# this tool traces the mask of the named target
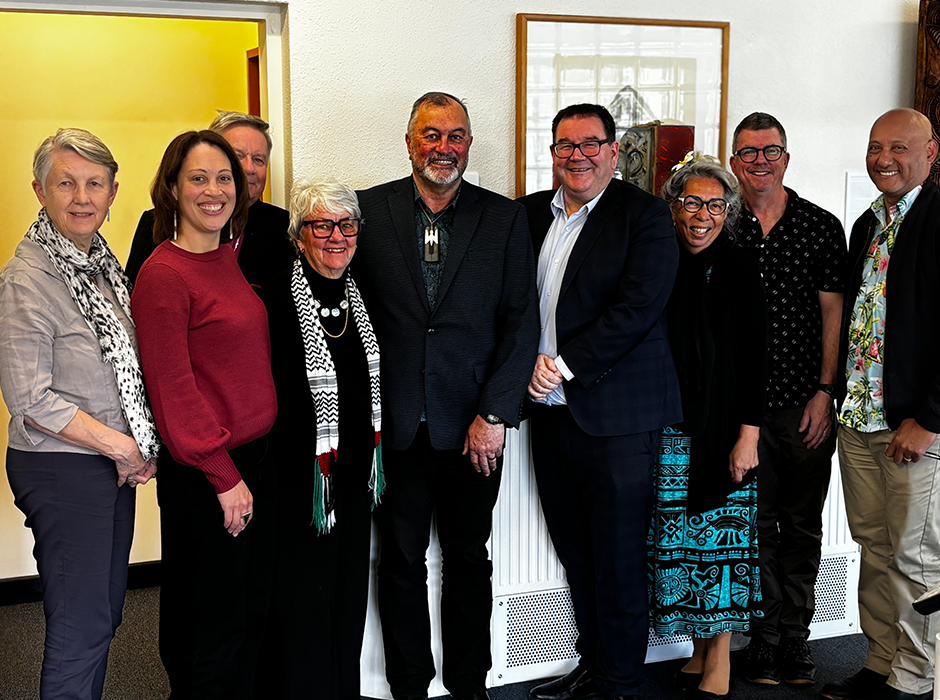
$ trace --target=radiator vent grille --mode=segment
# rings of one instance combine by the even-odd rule
[[[577,631],[569,590],[565,587],[531,594],[510,595],[499,605],[505,605],[506,637],[506,669],[570,660],[578,657],[576,649]],[[846,619],[846,593],[849,562],[847,556],[823,557],[815,589],[816,603],[813,624],[837,621]],[[649,647],[658,647],[687,642],[691,639],[683,634],[661,639],[650,630]]]
[[[648,646],[653,647],[666,646],[686,642],[691,642],[692,638],[688,636],[679,634],[674,634],[669,637],[660,637],[650,628],[648,640]]]
[[[514,596],[507,599],[506,621],[507,625],[506,654],[507,669],[517,667],[565,660],[578,657],[575,648],[577,632],[569,589],[561,588],[535,594]]]
[[[848,568],[848,556],[823,557],[821,563],[818,577],[815,587],[815,609],[812,624],[842,620],[846,618],[846,604]]]

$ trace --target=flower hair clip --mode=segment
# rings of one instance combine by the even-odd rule
[[[679,163],[672,167],[671,172],[674,173],[690,163],[694,160],[695,151],[689,151],[686,155]]]

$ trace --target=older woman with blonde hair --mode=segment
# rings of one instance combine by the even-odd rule
[[[349,269],[363,223],[356,194],[350,187],[331,181],[297,183],[292,192],[290,236],[300,253],[292,267],[272,279],[261,292],[268,311],[279,416],[272,432],[272,457],[279,470],[278,544],[273,613],[275,636],[284,646],[273,656],[283,667],[271,673],[273,683],[284,683],[268,691],[279,698],[359,698],[359,663],[367,606],[370,553],[371,511],[384,489],[380,447],[381,415],[379,385],[379,350],[368,313]]]
[[[121,621],[135,514],[134,486],[153,477],[159,441],[146,398],[138,360],[135,325],[131,318],[129,290],[123,270],[99,230],[117,193],[117,164],[105,143],[86,130],[62,129],[42,142],[33,159],[33,188],[43,208],[0,275],[0,388],[10,413],[7,471],[17,507],[23,512],[36,540],[34,551],[43,592],[46,632],[40,689],[40,698],[101,698],[110,642]]]

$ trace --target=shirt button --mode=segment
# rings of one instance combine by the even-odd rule
[[[434,335],[435,333],[435,329],[433,328],[429,328],[427,332],[428,335]]]

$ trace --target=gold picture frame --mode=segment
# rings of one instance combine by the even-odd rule
[[[696,148],[708,151],[725,161],[730,22],[666,20],[519,13],[517,17],[516,52],[516,196],[547,187],[551,119],[559,109],[576,102],[611,103],[618,128],[659,119],[675,119],[696,126]]]

